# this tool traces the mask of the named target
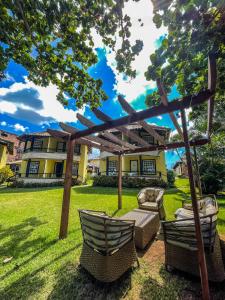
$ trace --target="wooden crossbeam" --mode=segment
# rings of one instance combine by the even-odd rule
[[[149,145],[148,142],[147,142],[136,134],[134,133],[130,130],[124,126],[116,126],[117,129],[123,133],[128,137],[137,142],[143,146],[147,146]],[[93,111],[96,116],[96,117],[105,122],[109,122],[113,120],[112,119],[101,111],[97,109],[94,109]]]
[[[165,114],[179,110],[191,107],[202,103],[209,99],[209,98],[215,93],[207,89],[198,93],[197,95],[192,95],[188,96],[169,102],[167,107],[161,103],[161,104],[145,110],[137,112],[121,118],[114,120],[109,121],[103,124],[93,126],[93,127],[80,131],[71,135],[71,138],[74,139],[81,137],[87,136],[94,133],[98,133],[107,130],[115,128],[137,122],[141,120],[150,118]]]
[[[95,143],[97,143],[101,145],[111,149],[111,151],[123,151],[124,149],[119,146],[112,143],[104,139],[100,138],[96,136],[86,136],[85,139]],[[72,134],[79,131],[79,130],[75,128],[64,123],[60,123],[60,127],[67,132],[70,132],[68,133]]]
[[[172,149],[181,148],[185,146],[184,142],[182,141],[178,141],[180,142],[167,143],[169,144],[161,145],[154,145],[147,147],[141,147],[137,149],[130,151],[132,150],[124,150],[122,154],[126,154],[139,153],[151,151],[162,150],[168,150]],[[202,139],[195,140],[191,140],[190,142],[190,146],[199,146],[207,144],[209,141],[210,140],[206,138],[202,138]]]
[[[157,79],[157,85],[158,89],[161,99],[162,103],[166,106],[168,106],[169,101],[168,100],[164,87],[160,79]],[[183,135],[182,130],[173,112],[169,112],[169,115],[174,125],[177,130],[178,134],[180,135],[181,139],[183,139]]]
[[[129,143],[125,142],[121,140],[111,133],[107,132],[103,132],[102,135],[107,138],[116,143],[120,144],[122,146],[126,147],[128,149],[136,149],[136,146],[133,145]],[[77,112],[77,117],[80,122],[84,125],[90,128],[96,125],[94,123],[88,119],[78,113]],[[116,144],[112,144],[118,149],[119,146]],[[121,146],[119,150],[123,150],[125,149],[121,149]],[[104,140],[102,139],[104,142],[105,140],[104,138]]]
[[[85,138],[79,138],[75,140],[75,143],[78,144],[84,145],[96,148],[100,150],[110,152],[110,153],[114,153],[115,151],[115,149],[109,148],[104,146],[100,144],[94,143]],[[72,135],[66,132],[59,131],[57,130],[47,129],[50,135],[56,138],[59,138],[68,141],[68,139]]]
[[[165,142],[163,137],[157,133],[157,131],[152,128],[146,121],[143,120],[138,122],[144,129],[158,141],[162,144],[166,143]],[[118,97],[118,101],[119,101],[122,107],[128,114],[135,113],[135,111],[127,101],[120,95]]]
[[[216,62],[216,58],[215,54],[210,54],[208,58],[208,89],[213,92],[214,92],[216,88],[217,74]],[[214,108],[214,96],[213,96],[209,98],[208,103],[208,116],[207,129],[207,133],[209,137],[211,134],[212,128],[212,124]]]

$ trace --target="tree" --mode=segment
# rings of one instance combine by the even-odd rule
[[[129,40],[131,23],[129,15],[123,15],[124,0],[114,0],[106,1],[98,0],[94,1],[84,0],[51,0],[47,1],[37,0],[0,0],[0,78],[4,78],[4,72],[8,64],[11,59],[25,67],[29,73],[29,79],[35,83],[42,86],[46,86],[53,82],[59,88],[58,100],[66,104],[65,95],[76,100],[76,107],[82,107],[83,104],[87,103],[96,108],[102,100],[108,99],[102,88],[102,81],[93,79],[88,72],[88,68],[97,62],[97,56],[94,50],[94,46],[92,30],[95,30],[102,38],[105,45],[115,50],[116,34],[117,32],[121,38],[121,48],[116,51],[117,69],[130,77],[135,77],[135,70],[131,70],[131,63],[134,58],[142,49],[142,42],[138,39],[135,44],[131,45]]]
[[[218,74],[215,113],[215,121],[221,121],[225,116],[225,103],[224,92],[225,70],[225,21],[225,6],[222,1],[214,0],[204,1],[206,0],[195,0],[191,1],[187,0],[164,1],[152,0],[154,7],[154,16],[153,20],[158,28],[163,25],[168,28],[168,33],[162,40],[160,47],[150,56],[151,64],[145,74],[148,80],[155,80],[161,78],[168,93],[172,86],[176,85],[178,92],[183,96],[190,94],[194,94],[206,88],[207,88],[207,57],[210,52],[216,53],[217,57]],[[206,128],[206,105],[202,105],[192,110],[191,118],[200,129]],[[146,102],[149,106],[157,103],[161,100],[156,90],[154,93],[146,98]]]
[[[164,1],[152,0],[154,7],[154,16],[153,20],[158,28],[163,25],[168,28],[168,33],[162,40],[160,47],[150,56],[151,64],[145,74],[148,80],[155,80],[159,77],[163,81],[167,92],[170,92],[170,88],[175,85],[181,96],[184,96],[196,93],[207,88],[208,84],[207,71],[208,73],[207,59],[208,55],[213,52],[217,57],[217,66],[218,74],[215,101],[215,106],[212,135],[210,144],[198,148],[199,166],[204,192],[215,192],[222,187],[221,183],[224,179],[224,161],[221,154],[224,148],[225,128],[225,97],[224,92],[225,70],[225,7],[224,1],[214,0],[207,1],[203,0],[186,0]],[[193,121],[193,126],[189,130],[190,136],[200,136],[206,132],[207,124],[207,105],[203,104],[197,107],[193,107],[189,117]],[[154,91],[154,94],[146,96],[146,101],[147,105],[151,106],[160,102],[158,91]]]

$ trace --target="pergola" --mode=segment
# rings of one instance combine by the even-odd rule
[[[186,156],[189,178],[191,195],[196,233],[196,237],[198,248],[198,257],[202,286],[203,299],[209,299],[209,294],[208,277],[199,214],[193,173],[193,169],[190,149],[193,145],[195,154],[195,146],[200,146],[209,142],[211,133],[214,105],[214,97],[216,86],[216,62],[215,55],[210,54],[208,58],[208,88],[202,91],[197,94],[188,96],[169,102],[161,79],[157,80],[158,91],[161,97],[161,104],[148,109],[136,112],[122,96],[118,96],[118,100],[122,107],[129,115],[118,119],[113,119],[98,109],[94,109],[93,111],[97,118],[104,123],[97,125],[82,115],[77,114],[78,120],[88,128],[80,131],[76,128],[63,123],[59,123],[63,131],[51,130],[47,130],[52,136],[63,139],[67,142],[67,155],[65,179],[59,239],[64,239],[67,235],[72,175],[73,151],[75,143],[81,144],[100,149],[111,153],[118,156],[118,208],[122,208],[122,155],[126,154],[144,152],[158,150],[166,150],[184,147],[186,152]],[[205,138],[189,140],[186,119],[185,109],[204,103],[208,100],[208,122],[206,136]],[[156,130],[145,121],[145,119],[162,115],[169,114],[172,121],[180,136],[180,142],[168,143]],[[133,123],[137,123],[143,127],[145,131],[152,135],[158,141],[158,145],[150,145],[138,135],[127,128],[126,126]],[[137,146],[121,139],[109,131],[116,128],[131,140],[137,142]],[[174,113],[176,111],[180,111],[182,123],[182,129],[179,125]]]

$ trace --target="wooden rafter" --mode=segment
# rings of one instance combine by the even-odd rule
[[[158,141],[162,144],[165,144],[164,138],[160,135],[158,134],[156,130],[151,127],[146,121],[143,120],[138,122],[144,129]],[[120,104],[125,111],[129,114],[134,113],[135,111],[127,101],[120,95],[118,97],[118,102],[119,100]]]
[[[149,145],[148,142],[147,142],[135,133],[128,129],[127,127],[123,126],[116,126],[116,128],[128,137],[137,142],[141,145],[143,146],[147,146]],[[109,122],[113,120],[108,116],[99,110],[98,109],[94,109],[93,111],[96,116],[96,117],[105,122]]]
[[[168,107],[161,103],[160,105],[141,111],[140,111],[118,119],[109,121],[103,124],[93,126],[93,127],[80,131],[71,135],[71,138],[74,139],[81,137],[87,136],[94,133],[98,133],[107,130],[115,128],[137,122],[141,120],[150,118],[176,111],[182,109],[188,108],[192,106],[198,105],[209,99],[214,93],[208,89],[200,92],[196,95],[187,96],[173,101],[168,103]]]
[[[100,138],[96,136],[92,136],[88,135],[90,136],[85,137],[85,139],[91,142],[93,142],[99,144],[103,146],[105,146],[113,151],[122,151],[123,149],[119,146],[112,143],[104,139]],[[74,127],[68,125],[64,123],[60,123],[60,127],[65,131],[70,133],[71,134],[80,131]]]
[[[168,106],[169,101],[168,100],[164,87],[160,79],[157,79],[157,85],[158,89],[161,99],[162,103],[166,106]],[[178,133],[183,140],[183,135],[182,130],[173,112],[169,112],[169,115],[174,125],[177,130]]]
[[[78,144],[84,145],[96,148],[100,150],[105,151],[112,153],[116,152],[115,149],[103,146],[103,145],[97,143],[93,143],[93,142],[85,138],[79,138],[77,139],[76,139],[75,143]],[[56,130],[49,129],[46,131],[48,131],[50,135],[56,138],[62,139],[66,141],[68,141],[68,140],[71,135],[69,133]]]
[[[167,150],[179,148],[184,147],[185,145],[183,141],[178,141],[180,142],[167,143],[169,144],[161,145],[153,145],[146,147],[141,147],[137,149],[131,151],[129,150],[124,150],[123,154],[127,154],[147,152],[151,151],[160,150]],[[202,139],[195,140],[191,140],[190,143],[191,146],[199,146],[207,144],[210,141],[206,138],[202,138]]]
[[[118,143],[124,147],[126,147],[128,149],[136,149],[136,146],[135,146],[131,144],[121,140],[111,133],[107,132],[103,132],[102,135],[103,136],[107,138],[116,143]],[[88,119],[78,113],[77,112],[77,117],[78,119],[81,123],[89,128],[90,128],[96,125],[94,123]],[[123,150],[120,146],[120,150],[122,151]],[[115,144],[113,144],[117,146],[119,145]],[[102,140],[105,141],[105,140],[106,139]]]
[[[213,92],[215,92],[216,86],[217,77],[216,60],[215,54],[210,54],[208,58],[208,89],[212,91]],[[209,137],[211,135],[212,125],[213,115],[214,107],[214,95],[208,99],[208,116],[207,133]]]

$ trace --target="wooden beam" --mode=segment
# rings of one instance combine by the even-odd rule
[[[123,133],[128,137],[129,137],[133,140],[137,142],[141,145],[143,146],[147,146],[149,145],[148,142],[147,142],[136,134],[137,133],[134,133],[129,129],[124,126],[117,126],[116,128]],[[96,116],[101,120],[105,122],[108,122],[113,121],[112,119],[101,111],[97,109],[94,109],[93,111]]]
[[[169,101],[168,100],[164,87],[160,79],[157,79],[157,85],[158,89],[161,99],[162,103],[166,106],[168,106]],[[179,124],[173,112],[170,112],[169,115],[174,125],[177,130],[177,131],[180,136],[182,140],[183,138],[183,134]]]
[[[98,143],[100,145],[105,146],[109,148],[113,151],[123,151],[123,147],[122,149],[119,145],[116,145],[113,143],[99,137],[95,136],[90,136],[85,137],[85,139],[95,143]],[[60,127],[64,130],[71,133],[71,134],[79,131],[75,128],[64,123],[60,123]]]
[[[122,156],[120,153],[118,156],[118,209],[121,209],[122,207]]]
[[[213,92],[215,92],[216,87],[217,75],[216,58],[215,54],[210,54],[208,58],[208,89]],[[214,95],[210,97],[208,101],[208,113],[207,132],[208,136],[212,135],[211,134],[212,128],[213,115],[214,109]]]
[[[185,143],[182,141],[178,142],[169,143],[165,145],[154,145],[146,147],[141,147],[137,149],[133,150],[124,150],[123,153],[124,154],[140,153],[145,152],[159,150],[167,150],[179,148],[185,147]],[[190,145],[193,146],[199,146],[207,144],[209,141],[209,139],[203,138],[204,139],[194,140],[190,141]]]
[[[138,124],[139,124],[151,135],[158,141],[162,144],[165,144],[165,141],[163,137],[157,133],[157,131],[150,126],[146,121],[143,120],[138,122]],[[119,101],[123,109],[129,114],[134,113],[135,111],[127,101],[120,95],[118,97],[118,101]]]
[[[47,129],[47,132],[53,137],[65,140],[69,140],[67,139],[71,136],[66,132],[64,132],[57,130]]]
[[[137,147],[129,143],[125,142],[121,140],[111,133],[109,132],[104,132],[100,135],[102,135],[107,138],[115,142],[116,142],[122,146],[123,146],[129,149],[134,149]],[[84,125],[90,128],[96,125],[96,124],[91,121],[78,113],[77,112],[77,117],[80,122]],[[112,144],[118,147],[118,145]],[[120,149],[118,150],[122,150],[124,149]]]
[[[114,153],[115,151],[115,149],[113,148],[106,147],[98,143],[95,143],[89,140],[85,137],[86,138],[78,138],[75,143],[78,144],[85,145],[99,149],[103,151],[108,151],[106,152]],[[70,135],[66,132],[59,131],[57,130],[47,129],[47,130],[53,137],[64,140],[67,140]],[[73,131],[69,133],[74,133],[74,129]]]
[[[183,133],[184,141],[185,145],[186,157],[187,162],[188,172],[192,202],[193,211],[194,213],[194,217],[196,236],[198,252],[198,258],[200,274],[201,279],[202,291],[202,295],[204,300],[209,300],[210,298],[208,279],[208,274],[206,264],[205,254],[203,241],[202,236],[200,220],[199,215],[197,199],[194,181],[193,171],[192,164],[191,156],[190,147],[187,129],[185,111],[181,109],[181,114]]]
[[[70,197],[71,192],[72,176],[72,166],[73,160],[74,148],[75,140],[71,140],[70,137],[67,142],[67,151],[66,168],[64,184],[64,189],[62,206],[61,217],[60,230],[59,235],[59,239],[63,239],[67,237],[68,226],[69,218]]]
[[[202,197],[202,191],[201,182],[199,168],[198,160],[197,156],[196,145],[193,146],[194,154],[195,166],[197,179],[198,183],[199,196]]]
[[[96,133],[111,129],[117,127],[133,123],[145,119],[165,114],[171,112],[190,107],[200,104],[204,102],[210,98],[213,94],[213,92],[208,90],[200,92],[196,95],[187,96],[181,99],[178,99],[168,103],[168,107],[163,104],[141,111],[137,112],[121,118],[114,120],[109,121],[103,124],[93,126],[93,127],[80,131],[71,135],[71,139],[75,139],[79,137],[84,137],[94,133]]]

